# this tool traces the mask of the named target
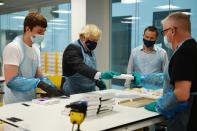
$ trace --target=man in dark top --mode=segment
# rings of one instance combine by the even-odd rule
[[[145,108],[152,111],[156,111],[160,113],[169,118],[167,122],[168,131],[180,131],[197,130],[197,126],[194,125],[197,119],[195,114],[196,110],[197,102],[196,98],[197,86],[197,45],[196,41],[192,38],[191,33],[191,25],[189,17],[183,13],[179,12],[174,12],[176,13],[172,13],[162,21],[163,26],[164,42],[168,47],[173,49],[174,53],[170,61],[167,72],[168,72],[166,80],[164,86],[163,96],[156,102],[145,106]]]
[[[112,79],[114,75],[119,75],[119,73],[113,72],[105,72],[101,73],[96,70],[96,59],[94,51],[97,45],[97,42],[100,38],[101,32],[99,28],[95,25],[91,24],[84,26],[79,35],[79,39],[73,43],[70,44],[65,50],[63,54],[63,61],[62,65],[63,71],[63,76],[66,76],[65,81],[63,85],[63,89],[67,95],[86,92],[95,91],[95,85],[97,85],[98,86],[100,90],[106,89],[106,85],[105,84],[101,79]]]

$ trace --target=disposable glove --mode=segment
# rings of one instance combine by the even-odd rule
[[[188,102],[181,102],[177,101],[176,97],[173,92],[169,92],[167,93],[156,101],[144,106],[145,109],[150,110],[148,111],[159,112],[161,114],[165,117],[169,119],[173,118],[176,114],[176,113],[181,112],[187,109],[188,107]]]
[[[105,80],[112,79],[113,79],[114,76],[122,75],[121,74],[117,72],[110,71],[108,72],[102,72],[100,78],[103,79],[107,79]]]
[[[156,108],[157,102],[155,101],[153,102],[152,102],[144,106],[144,108],[150,111],[157,112]]]
[[[34,77],[30,78],[20,76],[16,76],[14,77],[9,81],[8,81],[7,85],[8,87],[9,88],[16,91],[24,92],[32,90],[34,90],[37,86],[40,81],[38,78],[32,78]]]
[[[158,112],[159,112],[163,115],[168,118],[172,118],[177,114],[175,113],[182,112],[188,108],[189,106],[188,102],[186,101],[178,101],[173,91],[169,91],[171,92],[166,93],[160,98],[157,100],[157,104],[156,108]]]
[[[139,73],[135,72],[133,72],[132,75],[134,76],[134,80],[132,80],[132,83],[135,85],[140,85],[141,77],[141,75]]]
[[[64,92],[60,90],[59,90],[56,88],[55,88],[48,84],[43,81],[40,81],[37,86],[39,88],[46,92],[46,96],[49,97],[56,97],[64,95]]]
[[[56,88],[56,86],[50,81],[52,80],[50,80],[46,77],[39,77],[40,81],[42,81],[46,83],[54,88]]]
[[[106,85],[104,81],[100,80],[96,81],[96,83],[97,87],[98,85],[99,90],[105,90],[106,89]]]

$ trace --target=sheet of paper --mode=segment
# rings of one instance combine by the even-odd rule
[[[113,78],[118,79],[124,79],[133,80],[134,78],[134,76],[130,74],[122,74],[118,76],[114,76]]]

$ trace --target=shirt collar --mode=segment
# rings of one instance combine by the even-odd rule
[[[84,45],[84,44],[79,38],[78,40],[79,44],[81,45],[85,53],[90,54],[88,55],[92,56],[92,51],[88,51]]]
[[[154,44],[153,49],[153,50],[149,52],[153,53],[151,52],[156,52],[157,51],[155,46]],[[144,45],[143,44],[140,48],[140,51],[144,51]]]
[[[89,52],[88,51],[84,45],[84,43],[79,39],[78,41],[79,43],[82,47],[85,52]]]
[[[82,41],[81,40],[80,38],[79,40],[78,40],[82,47],[85,48],[85,47]]]
[[[185,41],[186,41],[190,39],[193,39],[191,38],[185,40],[183,41],[179,43],[181,44],[178,44],[175,51],[179,49]]]

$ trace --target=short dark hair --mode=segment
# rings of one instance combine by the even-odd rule
[[[154,26],[149,26],[145,28],[144,33],[144,35],[146,31],[149,30],[149,31],[156,32],[156,38],[158,35],[158,31],[156,27]]]
[[[42,26],[40,27],[46,28],[47,26],[47,21],[44,16],[43,16],[37,12],[33,12],[29,13],[25,18],[24,23],[24,34],[26,32],[25,29],[27,26],[29,27],[32,32],[32,30],[33,28],[37,26]]]

